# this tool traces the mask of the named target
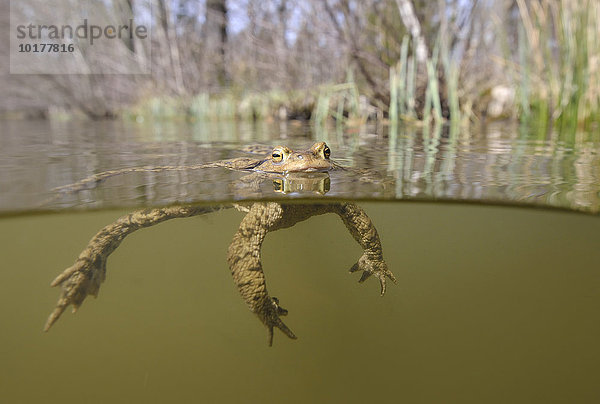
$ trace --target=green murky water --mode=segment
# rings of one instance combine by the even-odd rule
[[[382,299],[375,279],[358,285],[358,276],[346,272],[362,252],[335,215],[321,216],[268,235],[263,249],[268,288],[290,312],[285,322],[300,336],[295,342],[277,332],[272,349],[267,346],[265,327],[246,308],[231,279],[225,259],[227,246],[243,215],[233,209],[193,219],[175,220],[132,234],[108,260],[108,274],[98,299],[89,298],[75,316],[67,312],[46,335],[40,331],[59,294],[48,286],[51,279],[73,261],[95,231],[125,212],[105,212],[18,217],[2,219],[3,270],[0,274],[1,357],[0,390],[4,402],[154,402],[199,400],[209,402],[349,402],[384,401],[480,403],[530,402],[595,402],[599,398],[600,282],[599,218],[554,212],[508,208],[433,204],[395,203],[367,203],[362,205],[373,219],[382,238],[386,260],[399,279]]]
[[[273,348],[267,347],[267,332],[238,295],[225,260],[228,245],[244,214],[231,209],[194,218],[174,220],[131,234],[108,260],[108,276],[97,299],[88,298],[75,316],[67,312],[47,334],[40,331],[60,292],[48,284],[61,271],[72,264],[93,234],[135,206],[180,202],[229,200],[249,195],[227,185],[243,174],[226,172],[131,174],[108,180],[94,188],[46,202],[52,189],[107,169],[145,165],[188,164],[239,155],[239,143],[272,144],[271,136],[286,137],[276,142],[306,146],[318,138],[301,127],[289,130],[238,128],[221,137],[213,131],[197,133],[192,126],[133,128],[109,122],[82,126],[10,123],[3,123],[0,150],[0,210],[0,244],[4,263],[0,272],[0,401],[5,402],[267,402],[351,402],[382,401],[475,403],[590,402],[600,401],[600,322],[600,261],[599,174],[598,139],[592,133],[575,139],[530,140],[508,132],[459,138],[408,131],[394,140],[376,131],[327,138],[336,158],[348,166],[376,169],[384,174],[376,181],[356,181],[342,173],[333,175],[326,196],[308,194],[309,198],[379,198],[389,202],[360,202],[379,230],[387,263],[398,279],[382,299],[376,279],[358,285],[358,275],[347,272],[362,252],[336,215],[320,216],[268,235],[262,250],[268,289],[290,313],[285,321],[300,338],[295,342],[276,332]],[[593,213],[586,215],[543,209],[489,206],[482,203],[545,206]],[[289,199],[307,194],[278,194],[269,181],[260,187],[260,196]],[[474,203],[418,203],[414,201],[438,200]],[[34,209],[58,211],[53,214],[29,214]]]

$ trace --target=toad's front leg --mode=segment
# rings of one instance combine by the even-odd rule
[[[352,203],[341,203],[331,205],[332,210],[339,215],[349,231],[356,241],[360,244],[363,249],[363,254],[358,261],[350,270],[350,272],[363,271],[362,275],[358,282],[364,281],[373,275],[379,280],[381,289],[381,295],[384,295],[386,291],[386,277],[395,283],[396,279],[392,272],[388,269],[387,265],[383,258],[383,253],[380,239],[376,229],[364,210],[360,207]]]

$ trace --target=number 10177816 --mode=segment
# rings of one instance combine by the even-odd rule
[[[45,43],[36,43],[32,44],[26,43],[24,44],[19,44],[19,52],[32,53],[52,53],[73,52],[75,48],[74,49],[74,44],[67,44]]]

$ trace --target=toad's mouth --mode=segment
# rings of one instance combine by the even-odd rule
[[[298,168],[286,170],[285,169],[284,173],[322,173],[327,172],[331,170],[331,167],[327,166],[328,167],[316,167]]]

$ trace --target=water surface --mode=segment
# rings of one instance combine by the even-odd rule
[[[258,190],[247,187],[231,187],[232,183],[245,174],[220,168],[149,173],[132,173],[111,178],[86,191],[56,197],[54,188],[67,185],[103,171],[143,166],[185,166],[229,158],[250,155],[241,151],[247,144],[261,144],[268,147],[283,143],[293,148],[306,148],[316,141],[327,141],[332,150],[332,158],[345,166],[375,171],[377,175],[356,176],[353,172],[337,171],[330,174],[330,188],[326,195],[294,194],[283,197],[315,197],[381,200],[434,200],[543,206],[597,213],[600,209],[600,133],[585,133],[566,140],[553,133],[533,136],[510,127],[488,127],[485,132],[451,133],[442,127],[438,132],[410,127],[401,128],[394,136],[381,128],[364,128],[357,133],[314,133],[304,126],[269,126],[216,123],[212,126],[180,124],[142,125],[118,122],[98,122],[92,123],[0,122],[0,165],[2,172],[0,179],[0,210],[6,212],[54,209],[152,206],[183,202],[207,202],[282,197],[270,182],[263,183]]]

